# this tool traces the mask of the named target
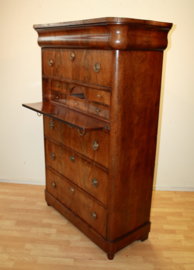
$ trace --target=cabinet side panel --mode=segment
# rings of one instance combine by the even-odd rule
[[[156,146],[156,142],[158,119],[161,78],[163,52],[151,51],[115,51],[113,63],[113,74],[112,89],[111,112],[110,149],[110,156],[109,165],[110,171],[108,205],[108,223],[107,240],[113,241],[149,221],[153,180]]]

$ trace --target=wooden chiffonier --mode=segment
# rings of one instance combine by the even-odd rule
[[[108,254],[108,259],[113,259],[116,252],[134,241],[147,239],[150,229],[150,212],[156,145],[163,53],[167,45],[167,35],[173,24],[125,18],[102,18],[80,21],[53,24],[35,25],[35,29],[38,33],[38,43],[42,50],[42,102],[22,105],[44,115],[45,162],[46,172],[46,185],[45,196],[48,205],[52,206]]]

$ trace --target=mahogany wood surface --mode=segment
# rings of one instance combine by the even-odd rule
[[[83,193],[83,191],[79,189],[72,183],[66,180],[47,168],[46,170],[47,180],[47,184],[46,189],[50,191],[49,193],[51,194],[63,204],[73,212],[96,230],[101,235],[106,238],[106,226],[107,210],[100,204],[95,200],[94,200],[87,195],[87,193]],[[91,219],[91,213],[93,210],[96,214],[96,219]],[[53,189],[51,185],[53,181],[57,186]],[[73,194],[70,192],[73,187]],[[51,192],[52,188],[55,192]]]
[[[66,148],[62,147],[56,143],[47,139],[46,138],[45,145],[45,160],[46,164],[70,180],[93,196],[99,200],[107,206],[107,194],[108,178],[108,174],[96,166],[93,165],[84,159],[79,156],[73,151]],[[93,178],[97,180],[99,184],[97,188],[92,186],[92,182]],[[53,160],[51,156],[52,152],[55,155]],[[70,157],[74,157],[74,161],[72,162]]]
[[[42,102],[27,104],[23,104],[23,106],[30,109],[35,111],[63,122],[64,123],[69,124],[79,129],[88,131],[91,130],[101,130],[107,127],[107,123],[102,121],[98,119],[95,119],[89,116],[84,115],[69,109],[66,107],[57,106],[48,101],[44,101],[46,102]]]
[[[111,67],[112,51],[96,50],[91,52],[90,50],[66,49],[49,49],[45,48],[42,53],[43,75],[46,75],[60,77],[64,77],[70,79],[81,81],[87,83],[109,87],[110,87],[111,83]],[[95,72],[94,67],[95,63],[100,63],[100,68],[99,72]],[[73,52],[75,57],[72,61],[70,58],[70,54]],[[51,67],[49,64],[49,59],[53,59],[53,64]]]
[[[114,78],[112,88],[112,101],[110,139],[110,160],[109,165],[110,169],[109,185],[108,206],[109,210],[108,215],[108,240],[113,241],[118,238],[149,220],[154,167],[156,146],[157,127],[158,119],[160,90],[163,52],[130,52],[116,51],[114,56],[117,67]]]
[[[120,18],[102,18],[93,20],[47,25],[36,25],[35,28],[38,33],[38,43],[42,48],[43,103],[27,104],[23,106],[44,114],[45,155],[46,165],[46,182],[47,187],[45,193],[47,204],[52,206],[71,222],[107,253],[109,259],[113,259],[116,252],[136,240],[147,240],[150,229],[150,212],[155,158],[162,69],[163,51],[167,45],[167,35],[173,24],[158,22]],[[94,179],[99,182],[96,188],[94,184]]]
[[[53,122],[53,127],[54,128],[50,129],[50,122],[52,118],[44,116],[44,134],[48,137],[67,146],[68,147],[98,163],[103,165],[104,167],[108,168],[108,164],[109,142],[109,132],[101,131],[86,131],[84,135],[80,135],[77,128],[74,128],[56,120],[52,120]],[[92,145],[92,141],[96,141],[99,145],[98,150],[93,150]]]

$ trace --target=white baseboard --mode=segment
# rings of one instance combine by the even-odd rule
[[[0,182],[4,183],[8,183],[21,184],[36,185],[43,185],[43,186],[45,185],[45,181],[44,180],[40,180],[24,179],[0,179]]]
[[[194,187],[177,187],[161,186],[155,186],[154,184],[153,189],[153,190],[160,191],[183,191],[194,192]]]

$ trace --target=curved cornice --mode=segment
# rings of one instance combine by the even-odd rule
[[[45,25],[35,25],[34,27],[38,34],[38,42],[39,46],[44,47],[76,48],[89,49],[118,50],[164,50],[167,45],[167,35],[173,24],[166,23],[128,19],[117,18],[117,22],[110,18],[103,18],[107,20],[105,21],[98,19],[83,21],[68,23]]]

